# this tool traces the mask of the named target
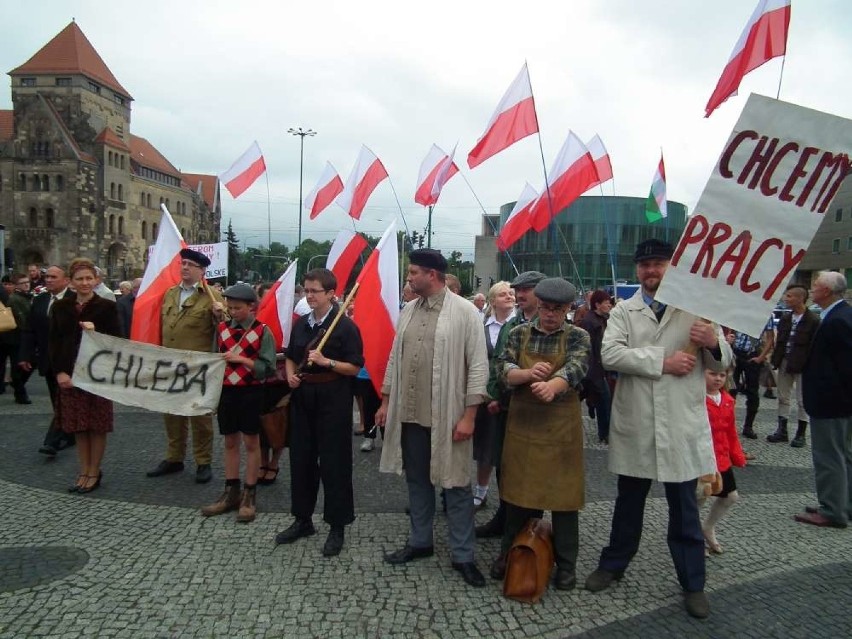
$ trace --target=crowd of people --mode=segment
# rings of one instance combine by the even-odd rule
[[[674,249],[667,243],[653,238],[637,245],[634,259],[640,288],[632,298],[615,302],[605,290],[590,291],[578,309],[576,288],[565,279],[530,270],[467,301],[439,251],[422,249],[411,251],[399,319],[384,378],[375,385],[364,367],[364,349],[358,327],[341,307],[342,287],[331,271],[319,267],[304,274],[288,348],[280,354],[269,329],[254,317],[263,288],[239,283],[224,289],[203,284],[208,257],[191,249],[181,250],[181,282],[167,291],[162,304],[162,346],[222,354],[226,368],[216,421],[224,442],[224,491],[215,502],[200,508],[206,518],[236,511],[237,522],[256,519],[256,486],[275,482],[285,446],[265,433],[262,419],[285,400],[289,403],[288,442],[292,523],[274,537],[276,544],[290,544],[316,533],[313,517],[322,484],[327,537],[321,553],[329,558],[343,551],[346,527],[355,520],[353,489],[353,402],[358,406],[363,452],[374,451],[377,432],[383,437],[380,471],[406,476],[410,532],[399,548],[383,557],[393,566],[432,556],[437,487],[445,509],[451,565],[473,588],[486,585],[476,561],[476,539],[500,537],[500,549],[487,571],[494,580],[505,578],[512,542],[528,521],[550,511],[556,589],[576,588],[580,512],[585,504],[583,401],[596,422],[598,442],[608,447],[609,470],[618,477],[610,537],[584,587],[601,592],[624,576],[640,545],[647,494],[654,480],[663,484],[668,507],[668,544],[688,614],[702,619],[710,613],[705,588],[706,556],[723,553],[716,526],[739,498],[733,469],[748,463],[738,437],[755,438],[761,369],[769,362],[778,375],[778,424],[766,441],[805,448],[809,429],[818,503],[793,518],[814,526],[846,528],[852,513],[852,308],[843,298],[848,284],[840,273],[822,272],[809,288],[791,283],[782,298],[790,312],[756,337],[731,331],[654,299]],[[113,429],[112,403],[75,387],[71,373],[83,330],[128,337],[139,280],[123,283],[116,301],[92,261],[79,258],[66,268],[56,265],[9,276],[1,300],[12,309],[18,328],[0,334],[0,355],[9,362],[15,402],[29,404],[26,382],[34,370],[46,379],[55,414],[39,451],[50,456],[75,445],[80,468],[69,492],[87,494],[100,487],[107,436]],[[152,478],[183,471],[191,432],[196,483],[212,481],[213,414],[191,417],[164,415],[166,446],[162,461],[146,474]],[[492,472],[496,474],[498,507],[489,522],[475,526],[475,511],[487,503]],[[745,420],[738,430],[734,410],[737,394],[745,395]],[[797,396],[796,431],[789,437],[793,387]],[[712,500],[702,522],[701,503]],[[807,308],[809,295],[819,312]]]

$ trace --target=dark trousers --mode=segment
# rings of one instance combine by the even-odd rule
[[[705,581],[705,566],[704,543],[696,495],[696,479],[680,483],[663,483],[669,509],[669,520],[667,541],[681,587],[688,592],[703,592]],[[652,480],[648,479],[618,475],[618,495],[616,500],[609,545],[603,549],[599,563],[599,569],[617,573],[623,573],[638,550],[642,534],[645,504]]]
[[[553,544],[555,560],[558,568],[572,573],[576,572],[576,563],[579,547],[579,519],[577,511],[553,511],[551,516],[553,532]],[[503,555],[507,554],[515,538],[531,518],[541,518],[543,511],[525,508],[507,503],[506,508],[506,520],[501,550]]]
[[[43,445],[51,447],[57,450],[68,445],[73,445],[75,438],[73,433],[65,433],[55,419],[59,388],[54,373],[48,372],[45,376],[45,380],[47,384],[53,410],[53,414],[47,431],[43,441]]]
[[[4,361],[8,357],[10,376],[15,398],[22,398],[27,397],[26,384],[31,375],[31,371],[24,371],[18,364],[19,344],[0,344],[0,360]],[[3,385],[5,386],[5,380]]]
[[[734,378],[738,392],[744,393],[746,397],[746,410],[748,414],[756,415],[759,408],[759,382],[761,369],[763,365],[760,363],[748,361],[755,356],[755,354],[735,354],[735,365]]]
[[[324,519],[331,527],[341,527],[354,521],[354,504],[352,478],[352,416],[353,400],[352,387],[347,377],[332,382],[319,384],[303,384],[292,393],[290,407],[289,439],[291,486],[291,512],[297,519],[310,519],[314,512],[321,480],[324,492]]]
[[[381,398],[376,392],[371,380],[360,378],[356,378],[354,382],[356,394],[362,403],[363,409],[363,422],[361,426],[364,438],[372,439],[376,438],[375,415],[381,404]]]

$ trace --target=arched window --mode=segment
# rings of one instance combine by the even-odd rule
[[[152,232],[151,239],[155,241],[157,238],[158,230],[158,226],[156,223],[152,223]]]
[[[47,175],[42,175],[41,178],[41,190],[44,191],[48,191],[50,190],[49,183],[49,176]]]
[[[185,240],[186,238],[186,230],[183,226],[181,229],[181,235]]]
[[[125,167],[125,156],[121,155],[120,156],[120,168],[123,170]]]
[[[38,227],[38,210],[34,207],[29,208],[29,227]]]
[[[140,193],[140,206],[145,206],[146,199],[144,193]]]
[[[119,236],[124,234],[124,218],[123,216],[119,216],[118,221],[118,232]]]
[[[142,221],[141,226],[141,236],[143,240],[147,240],[147,223],[146,221]]]
[[[112,166],[113,162],[112,157],[112,151],[108,151],[108,165],[111,166]]]
[[[113,234],[114,232],[115,221],[115,217],[114,215],[110,215],[108,219],[108,233]]]
[[[56,175],[55,178],[55,183],[56,191],[63,191],[64,189],[64,183],[63,176],[61,175]]]
[[[165,201],[166,207],[167,209],[171,210],[170,203],[169,197],[168,199],[167,197]]]
[[[46,228],[53,228],[55,223],[54,216],[54,210],[51,208],[46,208]]]
[[[147,207],[150,208],[151,208],[151,195],[149,194],[148,193],[146,197]]]
[[[160,205],[161,207],[164,202],[164,198],[161,196],[160,195],[159,202]]]
[[[114,200],[115,199],[116,187],[115,183],[111,183],[110,188],[110,199]]]
[[[123,201],[123,185],[119,183],[118,188],[118,199],[119,201]]]
[[[19,177],[20,185],[19,187],[21,191],[27,191],[27,177],[24,173],[20,173]]]

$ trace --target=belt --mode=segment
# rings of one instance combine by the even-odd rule
[[[746,351],[738,350],[734,349],[733,351],[735,355],[739,357],[748,358],[757,357],[760,353],[756,351]]]
[[[338,379],[342,376],[337,373],[328,371],[330,372],[314,373],[302,373],[301,378],[303,383],[314,384],[328,383]]]

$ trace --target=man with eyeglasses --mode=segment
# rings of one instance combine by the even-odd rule
[[[202,281],[211,260],[202,253],[185,247],[180,252],[180,270],[181,282],[167,291],[162,302],[162,345],[171,348],[205,352],[213,352],[215,330],[224,306],[221,295],[212,289],[204,290],[206,286]],[[147,477],[157,477],[183,471],[189,428],[192,430],[193,451],[196,464],[196,483],[208,483],[212,478],[211,466],[213,439],[212,414],[191,417],[166,414],[164,418],[167,440],[167,451],[165,459],[156,467],[147,473]]]

